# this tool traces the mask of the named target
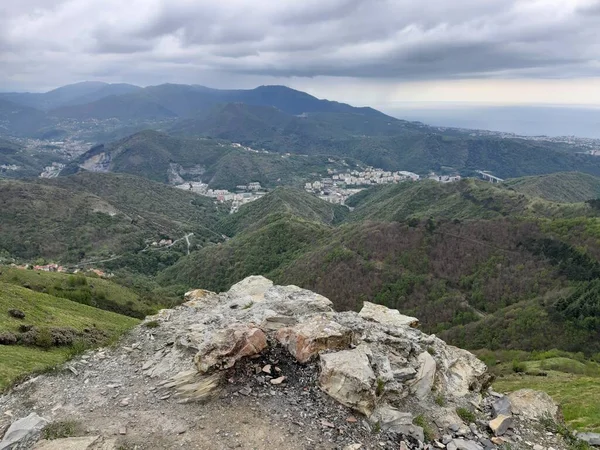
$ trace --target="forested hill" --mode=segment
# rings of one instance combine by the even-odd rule
[[[183,289],[198,287],[221,291],[250,274],[263,274],[278,282],[312,289],[332,299],[338,309],[359,309],[363,300],[381,303],[420,318],[425,328],[470,348],[545,349],[556,347],[572,351],[599,352],[596,328],[575,330],[589,317],[593,317],[600,309],[588,303],[596,287],[591,280],[600,275],[599,219],[595,210],[587,204],[562,205],[534,198],[485,183],[465,181],[454,186],[424,182],[423,189],[427,196],[417,189],[421,183],[367,190],[359,196],[355,208],[339,226],[332,226],[311,212],[318,208],[288,208],[282,213],[280,194],[275,192],[243,208],[238,219],[233,216],[222,223],[234,225],[235,236],[227,241],[184,257],[158,276],[162,285],[179,285]],[[411,204],[412,214],[402,212],[405,203]],[[500,326],[491,330],[484,325],[489,322]]]
[[[110,259],[115,255],[142,250],[152,241],[163,239],[179,239],[188,233],[194,233],[194,244],[222,239],[214,230],[216,223],[227,213],[215,205],[212,200],[141,178],[125,175],[86,173],[70,177],[21,181],[0,181],[0,251],[16,257],[31,259],[42,257],[76,264],[83,259]]]
[[[559,172],[552,174],[526,177],[507,180],[505,186],[528,195],[538,197],[557,202],[563,202],[567,203],[578,202],[600,198],[600,178],[588,174],[577,172]]]

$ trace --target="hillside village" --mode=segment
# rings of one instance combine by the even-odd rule
[[[376,185],[393,184],[408,181],[418,181],[422,179],[420,175],[407,171],[386,171],[380,168],[368,167],[361,171],[355,170],[344,172],[339,172],[334,169],[328,169],[328,177],[323,177],[316,181],[305,183],[305,190],[316,195],[323,200],[337,204],[345,204],[347,198],[368,187]],[[455,176],[439,175],[432,173],[427,178],[443,183],[459,181],[461,177],[457,175]]]
[[[224,189],[209,189],[207,184],[200,182],[188,182],[175,186],[176,188],[189,191],[201,195],[213,198],[220,203],[231,202],[231,213],[237,212],[240,206],[254,201],[264,196],[267,192],[259,182],[251,182],[247,185],[240,185],[236,186],[236,192],[232,192]]]

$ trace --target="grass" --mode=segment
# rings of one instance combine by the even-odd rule
[[[425,417],[422,413],[413,419],[413,424],[418,426],[423,429],[424,438],[426,442],[431,442],[435,437],[435,433],[431,424]]]
[[[561,407],[566,423],[570,428],[582,431],[600,432],[600,364],[587,358],[581,353],[571,353],[554,349],[547,351],[530,353],[522,351],[496,351],[482,350],[477,352],[478,356],[489,366],[491,371],[497,378],[493,385],[494,389],[500,392],[510,392],[527,388],[547,392]],[[523,372],[515,373],[513,367],[513,360],[518,360]]]
[[[79,331],[86,329],[96,328],[103,331],[106,335],[106,343],[110,342],[138,323],[137,319],[102,310],[61,298],[39,293],[17,286],[0,282],[0,332],[10,332],[18,334],[20,326],[24,324],[31,325],[41,330],[53,327],[69,327]],[[0,344],[0,391],[4,389],[17,380],[29,373],[43,371],[62,363],[71,357],[85,349],[85,344],[76,342],[73,346],[47,349],[17,345],[5,346]],[[18,319],[11,317],[8,313],[8,309],[19,309],[25,313],[25,319]]]
[[[464,423],[469,424],[475,422],[476,418],[475,414],[471,411],[469,409],[462,407],[460,407],[456,409],[457,416],[458,415]]]
[[[17,381],[27,374],[45,372],[62,363],[67,360],[69,351],[68,348],[56,348],[46,351],[34,347],[16,346],[6,346],[0,345],[0,393],[13,383]]]
[[[78,423],[74,421],[69,420],[67,421],[59,421],[48,424],[42,431],[43,437],[47,440],[51,440],[71,437],[75,435],[77,431],[78,427]]]
[[[509,392],[527,388],[543,391],[549,394],[555,401],[561,405],[566,423],[573,429],[600,432],[600,378],[581,375],[549,371],[547,377],[541,377],[525,375],[510,375],[497,380],[494,384],[494,388],[501,392]]]
[[[31,290],[74,301],[107,310],[140,318],[154,312],[154,308],[142,300],[138,294],[127,288],[111,281],[94,276],[85,276],[81,274],[74,275],[63,273],[41,272],[30,270],[21,270],[3,265],[0,269],[0,282],[26,287]]]

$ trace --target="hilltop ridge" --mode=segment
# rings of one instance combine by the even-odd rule
[[[115,347],[89,352],[69,363],[70,370],[52,375],[42,375],[0,397],[0,407],[11,410],[15,419],[25,417],[35,407],[36,414],[28,416],[30,422],[44,425],[71,422],[75,432],[90,440],[85,449],[102,442],[106,450],[126,445],[144,449],[168,449],[178,445],[207,450],[244,444],[259,449],[278,448],[304,449],[308,441],[317,449],[398,448],[430,448],[434,442],[446,441],[447,448],[484,448],[507,443],[517,449],[527,448],[525,441],[541,442],[558,449],[568,448],[561,436],[546,436],[538,425],[545,414],[550,422],[560,421],[558,408],[545,394],[522,390],[505,397],[487,389],[489,378],[485,365],[471,354],[413,328],[419,320],[367,302],[359,313],[335,313],[326,297],[292,286],[277,286],[263,277],[249,277],[220,295],[200,289],[186,293],[186,304],[149,318]],[[41,427],[32,427],[14,438],[10,427],[0,447],[16,443],[32,445],[39,438]],[[54,444],[63,446],[78,440],[69,437]],[[110,397],[102,394],[108,390],[114,394]]]

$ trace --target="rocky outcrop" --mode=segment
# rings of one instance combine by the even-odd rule
[[[181,421],[195,413],[211,419],[211,406],[226,398],[250,401],[241,421],[236,414],[227,415],[242,426],[260,403],[270,401],[269,408],[281,408],[279,416],[300,429],[316,422],[317,432],[333,445],[321,448],[425,448],[437,448],[480,450],[507,444],[514,448],[527,448],[519,430],[538,429],[529,423],[542,413],[559,419],[558,407],[545,395],[524,390],[507,396],[488,392],[489,377],[486,366],[469,352],[446,344],[434,335],[428,335],[415,328],[419,321],[384,307],[366,302],[360,312],[336,312],[327,298],[295,286],[276,286],[264,277],[254,276],[240,282],[221,295],[200,289],[185,293],[186,303],[146,319],[155,322],[152,328],[141,326],[132,331],[119,348],[92,352],[69,364],[77,373],[68,371],[64,381],[40,376],[34,394],[40,398],[37,411],[52,419],[63,408],[76,417],[88,415],[112,429],[109,437],[129,435],[127,429],[108,420],[118,415],[129,424],[139,413],[140,419],[132,424],[142,439],[176,415]],[[187,432],[177,421],[162,434],[206,441],[203,448],[228,448],[206,436],[206,429]],[[0,398],[0,409],[25,411],[21,406],[28,401],[23,384],[13,395]],[[91,449],[108,438],[94,429],[87,438],[61,443]],[[255,448],[306,448],[305,442],[299,438],[296,447],[290,444],[290,435],[274,444]],[[477,416],[476,423],[464,423],[457,411],[468,409]],[[212,426],[219,429],[227,425],[220,418],[224,411],[219,409]],[[254,443],[259,435],[255,424],[244,440]],[[7,439],[15,439],[18,420],[8,431],[0,448]],[[182,405],[194,405],[203,400],[208,412],[198,408],[181,410]],[[561,448],[559,441],[551,443],[555,449]],[[266,441],[274,428],[263,434]],[[39,448],[52,449],[56,442]],[[208,402],[218,394],[219,401]],[[358,438],[367,445],[356,444]]]

